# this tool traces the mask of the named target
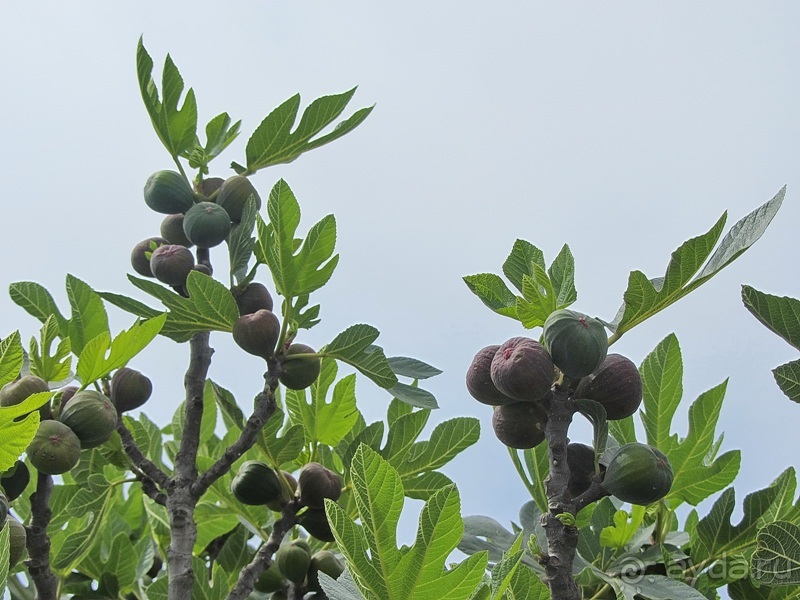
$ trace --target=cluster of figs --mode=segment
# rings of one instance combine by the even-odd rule
[[[296,479],[290,472],[274,469],[261,461],[249,460],[240,465],[231,483],[231,491],[238,501],[247,505],[263,505],[274,511],[280,511],[288,501],[299,501],[300,509],[298,519],[300,525],[313,537],[324,542],[331,542],[335,539],[326,515],[324,505],[325,498],[336,502],[341,494],[343,485],[341,476],[317,462],[310,462],[303,466]],[[285,598],[286,588],[288,581],[297,586],[305,585],[309,590],[320,590],[316,574],[321,571],[336,579],[343,570],[343,564],[332,552],[322,551],[312,554],[307,543],[299,539],[282,545],[276,553],[270,568],[259,577],[255,586],[258,591],[271,594],[273,599]]]
[[[142,406],[152,394],[152,382],[138,370],[123,366],[115,372],[110,384],[110,398],[96,390],[65,386],[54,395],[53,400],[39,409],[40,421],[36,434],[26,449],[27,459],[38,472],[49,475],[59,475],[67,472],[78,464],[82,450],[98,447],[108,441],[116,429],[118,414]],[[25,548],[25,529],[18,521],[8,514],[9,504],[24,492],[30,481],[30,474],[25,462],[17,461],[13,467],[0,475],[0,519],[11,527],[10,532],[11,548],[10,553],[12,566],[20,560]],[[0,388],[0,406],[7,407],[19,404],[32,395],[49,391],[48,383],[34,375],[26,375]]]
[[[466,383],[469,393],[480,402],[494,407],[492,423],[496,437],[509,448],[531,449],[544,441],[549,407],[555,399],[554,386],[571,389],[572,398],[592,400],[602,405],[609,420],[623,419],[634,414],[642,403],[642,380],[636,365],[626,357],[608,352],[608,340],[604,325],[598,320],[576,311],[562,309],[551,313],[544,323],[541,342],[527,337],[515,337],[502,344],[485,347],[476,354],[467,372]],[[656,448],[642,443],[629,443],[618,449],[602,474],[602,484],[605,491],[625,502],[645,505],[663,498],[670,490],[673,479],[672,468],[666,456]],[[569,493],[576,498],[589,488],[595,475],[595,457],[593,448],[583,444],[570,443],[566,449],[570,472]]]

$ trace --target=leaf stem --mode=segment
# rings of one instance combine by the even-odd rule
[[[509,447],[507,447],[508,452],[520,478],[527,489],[531,497],[535,499],[535,488],[524,469],[524,467],[517,453],[516,449]]]

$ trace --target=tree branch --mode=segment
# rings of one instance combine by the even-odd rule
[[[168,488],[170,481],[169,476],[154,463],[146,457],[136,443],[131,432],[125,425],[121,415],[120,415],[117,422],[117,431],[120,436],[123,449],[139,471],[152,482],[164,489]]]
[[[49,558],[50,546],[50,540],[47,534],[47,528],[52,518],[52,513],[49,504],[53,488],[53,480],[51,476],[38,472],[37,489],[30,497],[32,518],[31,523],[26,529],[27,538],[26,542],[29,558],[26,562],[30,576],[34,583],[37,591],[37,599],[42,600],[57,600],[58,581],[50,568]]]

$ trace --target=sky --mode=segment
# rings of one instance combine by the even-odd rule
[[[140,296],[126,280],[130,250],[139,240],[157,234],[161,217],[144,206],[141,189],[151,172],[171,168],[171,160],[153,132],[139,94],[134,67],[136,44],[141,34],[159,72],[168,52],[197,96],[201,123],[223,111],[242,121],[243,134],[218,161],[211,175],[230,176],[229,161],[243,161],[247,136],[275,106],[299,91],[304,106],[316,97],[359,87],[346,114],[373,103],[376,109],[356,131],[291,163],[261,171],[252,178],[264,199],[279,178],[287,180],[303,208],[302,232],[329,212],[337,217],[340,262],[331,283],[311,298],[322,305],[322,323],[297,340],[318,347],[355,322],[375,325],[387,354],[419,357],[445,371],[428,384],[441,403],[429,426],[461,414],[480,418],[483,437],[443,470],[459,484],[463,515],[484,514],[509,524],[527,498],[504,449],[491,433],[491,409],[471,399],[464,386],[465,371],[478,349],[526,333],[519,324],[491,312],[463,285],[463,275],[499,271],[515,240],[522,237],[542,249],[550,262],[566,242],[576,257],[577,310],[609,320],[616,314],[631,269],[661,277],[673,250],[685,240],[705,232],[728,210],[728,227],[789,185],[784,205],[762,239],[752,249],[698,291],[626,334],[613,348],[638,364],[669,333],[677,334],[685,360],[684,402],[676,418],[679,433],[686,432],[688,403],[704,391],[730,378],[718,430],[726,432],[722,450],[743,449],[737,497],[765,486],[800,457],[799,408],[781,395],[770,369],[798,357],[795,350],[754,321],[740,301],[742,283],[772,294],[800,297],[796,265],[799,254],[800,58],[800,7],[791,2],[664,3],[412,2],[400,3],[162,3],[2,3],[4,34],[0,40],[0,177],[5,184],[0,252],[3,259],[2,284],[31,279],[45,285],[65,307],[64,274],[70,273],[98,289]],[[164,425],[181,399],[187,349],[161,339],[130,364],[152,377],[156,393],[144,411]],[[259,387],[261,360],[242,355],[224,335],[215,334],[211,377],[248,403]],[[26,340],[39,328],[5,293],[0,298],[1,336],[19,328]],[[369,422],[384,416],[389,396],[365,379],[358,379],[358,404]],[[133,319],[110,307],[112,327],[127,328]],[[575,440],[589,442],[589,427],[576,425]],[[274,289],[265,270],[258,278]]]

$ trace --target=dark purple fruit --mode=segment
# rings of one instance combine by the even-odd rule
[[[533,448],[545,440],[544,428],[547,421],[547,415],[545,411],[538,403],[530,402],[518,402],[518,403],[499,406],[495,408],[492,418],[492,424],[496,437],[505,445],[512,448],[523,449]]]
[[[253,313],[240,316],[235,322],[232,329],[233,339],[242,349],[251,354],[267,359],[274,355],[275,347],[279,338],[281,328],[279,320],[270,310],[261,309]]]
[[[67,425],[55,420],[41,421],[36,434],[26,450],[29,461],[41,473],[52,475],[62,474],[73,468],[79,462],[81,449],[80,441],[76,435]]]
[[[572,497],[577,497],[589,488],[595,473],[594,466],[594,462],[595,454],[593,449],[585,444],[575,443],[570,443],[567,447],[567,461],[570,471],[570,475],[568,483],[568,489]]]
[[[198,194],[201,194],[207,198],[211,196],[215,192],[220,189],[224,182],[224,179],[217,177],[212,177],[203,179],[197,187]]]
[[[622,446],[614,456],[607,468],[603,481],[603,486],[608,493],[625,502],[641,505],[647,505],[661,499],[669,493],[673,480],[673,471],[668,459],[660,450],[648,445],[634,442]]]
[[[63,409],[69,401],[79,389],[77,386],[66,386],[57,392],[54,398],[54,404],[55,408],[52,415],[54,419],[57,419]]]
[[[6,496],[10,502],[14,500],[24,492],[30,480],[30,474],[28,469],[23,461],[17,460],[14,466],[0,475],[0,483]]]
[[[180,213],[166,216],[162,222],[160,228],[160,232],[162,237],[167,240],[169,244],[175,244],[190,247],[194,244],[186,237],[183,227],[184,214]]]
[[[490,370],[491,379],[495,386],[500,392],[516,401],[530,401],[534,402],[542,399],[550,392],[554,377],[554,366],[549,354],[539,342],[526,337],[515,337],[501,345],[492,359]]]
[[[183,246],[170,244],[162,246],[155,250],[151,255],[150,264],[151,271],[154,277],[163,283],[172,286],[181,286],[185,284],[187,278],[195,263],[193,254],[190,250]]]
[[[300,500],[306,506],[312,508],[323,508],[325,498],[335,501],[340,498],[342,487],[342,480],[340,476],[317,462],[312,462],[305,465],[301,470],[298,476],[298,484]]]
[[[177,172],[166,170],[162,170],[151,175],[146,182],[144,190],[144,198],[147,205],[156,212],[164,214],[174,214],[186,212],[194,203],[194,195],[185,178]]]
[[[239,468],[231,483],[231,491],[239,502],[248,505],[264,505],[280,497],[282,492],[281,484],[274,470],[262,462],[251,460],[243,463]]]
[[[152,383],[150,379],[139,371],[124,366],[116,371],[111,381],[110,400],[119,413],[129,411],[140,407],[147,402],[152,393]]]
[[[499,405],[513,403],[517,401],[510,398],[498,390],[491,379],[491,362],[500,346],[492,345],[481,349],[475,356],[466,374],[466,386],[472,397],[482,403],[490,405]]]
[[[208,265],[200,263],[194,265],[193,270],[201,273],[210,277],[213,273],[212,269]]]
[[[296,343],[289,346],[285,353],[285,357],[282,361],[282,370],[279,376],[279,380],[285,387],[295,390],[301,390],[307,388],[315,382],[320,373],[321,365],[319,357],[305,357],[286,360],[293,355],[302,354],[316,354],[315,350],[308,346],[303,344]]]
[[[131,264],[135,272],[145,277],[154,277],[150,265],[150,253],[160,246],[168,244],[167,240],[161,237],[151,237],[136,244],[131,253]]]
[[[554,364],[569,378],[575,380],[590,374],[601,365],[607,354],[608,340],[603,323],[582,313],[562,308],[550,314],[544,323],[542,336],[544,344],[551,356]]]
[[[634,363],[624,356],[617,354],[609,354],[599,368],[589,375],[581,379],[575,391],[575,398],[581,398],[593,400],[603,405],[605,409],[609,420],[618,420],[633,415],[638,409],[642,401],[642,380],[638,369]]]
[[[88,449],[100,446],[108,440],[116,429],[118,417],[117,410],[109,399],[98,391],[86,389],[76,393],[69,402],[60,412],[59,421],[69,427],[78,438],[82,449]]]
[[[239,309],[240,315],[251,314],[262,309],[272,311],[273,307],[273,300],[268,290],[263,284],[256,282],[252,282],[242,288],[234,288],[233,295]]]
[[[200,248],[212,248],[223,242],[229,234],[231,226],[230,217],[224,208],[213,202],[201,202],[191,207],[185,214],[183,222],[183,229],[187,239]]]
[[[246,202],[252,194],[256,203],[257,211],[261,206],[261,199],[255,188],[246,176],[235,175],[226,179],[216,198],[216,203],[223,207],[230,216],[230,220],[236,223],[240,223],[242,213]]]
[[[286,490],[282,486],[280,495],[276,498],[266,503],[266,506],[273,511],[280,512],[288,501],[294,499],[298,484],[297,480],[292,474],[285,471],[281,471],[282,474],[289,486],[290,490]]]
[[[299,517],[299,524],[312,536],[319,540],[326,542],[333,542],[335,539],[333,534],[324,508],[310,508]]]

